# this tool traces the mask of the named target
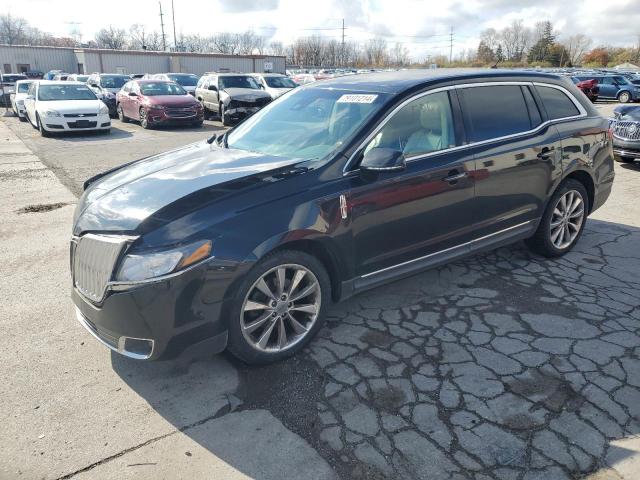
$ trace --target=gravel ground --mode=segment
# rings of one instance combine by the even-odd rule
[[[195,140],[210,132],[186,130],[144,131],[137,125],[119,125],[116,135],[46,139],[11,117],[2,121],[23,140],[34,156],[5,128],[7,141],[0,150],[5,222],[0,240],[10,253],[0,273],[11,280],[3,289],[2,323],[11,347],[0,353],[5,381],[2,388],[1,478],[190,478],[330,478],[519,479],[635,479],[640,468],[640,328],[640,165],[616,165],[615,189],[607,204],[592,216],[576,249],[561,259],[551,260],[533,256],[520,244],[461,261],[364,293],[332,308],[327,323],[315,341],[297,357],[269,367],[248,368],[228,356],[184,358],[177,362],[139,363],[107,352],[74,323],[69,302],[66,248],[73,197],[58,185],[46,166],[76,195],[84,178],[116,164]],[[47,226],[34,254],[24,243],[25,234]],[[62,207],[33,213],[17,213],[29,205],[60,203]],[[607,117],[615,104],[597,105]],[[209,122],[208,131],[220,127]]]

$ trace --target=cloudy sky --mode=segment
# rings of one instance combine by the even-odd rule
[[[243,31],[248,29],[286,44],[296,37],[319,34],[340,39],[343,17],[345,21],[347,40],[362,40],[375,36],[384,37],[389,43],[402,42],[410,49],[412,58],[422,59],[427,55],[448,54],[450,28],[454,33],[454,53],[477,46],[479,33],[490,26],[499,29],[520,18],[530,26],[541,20],[550,20],[563,35],[583,33],[593,37],[594,44],[629,45],[637,43],[640,32],[640,0],[443,0],[439,1],[394,0],[174,0],[177,32],[207,34],[223,31]],[[90,39],[97,30],[109,24],[126,29],[133,23],[144,24],[148,30],[159,30],[158,0],[109,0],[105,3],[86,0],[0,0],[0,13],[8,12],[26,18],[32,25],[56,35],[68,35],[73,27],[81,29],[83,41]],[[171,0],[161,0],[165,15],[165,29],[171,42]]]

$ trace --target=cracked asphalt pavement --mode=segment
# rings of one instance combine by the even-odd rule
[[[167,146],[149,145],[149,133],[132,130],[132,138],[115,138],[108,155],[101,150],[107,138],[81,145],[89,166],[79,166],[78,137],[69,142],[37,138],[26,125],[5,117],[0,125],[0,183],[4,223],[0,228],[4,262],[0,313],[6,346],[0,354],[4,379],[0,387],[3,454],[0,458],[0,478],[240,478],[550,480],[562,479],[629,480],[640,478],[640,247],[640,165],[616,165],[616,180],[610,201],[589,219],[582,239],[570,254],[555,260],[534,256],[521,243],[459,261],[357,296],[330,309],[328,321],[315,340],[300,355],[270,367],[247,367],[226,354],[211,358],[204,352],[191,352],[176,362],[140,363],[108,352],[75,324],[68,295],[67,244],[74,198],[57,180],[76,192],[84,170],[127,160],[128,144],[133,153]],[[57,205],[55,209],[24,213],[24,208],[32,204]],[[614,104],[599,105],[605,116]]]

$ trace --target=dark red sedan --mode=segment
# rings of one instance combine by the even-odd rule
[[[140,80],[131,81],[125,84],[116,96],[117,112],[120,120],[126,123],[131,120],[139,121],[142,127],[146,129],[159,125],[182,124],[201,126],[203,122],[203,110],[201,104],[190,95],[178,84],[174,82],[159,80]]]

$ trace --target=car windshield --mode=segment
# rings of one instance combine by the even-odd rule
[[[168,75],[169,79],[177,83],[182,86],[196,86],[199,78],[195,75],[189,74],[176,74],[174,75]]]
[[[101,87],[106,88],[120,88],[131,79],[127,76],[123,75],[102,75],[100,78]]]
[[[145,82],[140,84],[141,93],[146,96],[176,95],[185,95],[187,92],[179,85],[175,83],[169,82]]]
[[[367,120],[385,104],[389,97],[387,94],[333,90],[317,88],[307,88],[295,90],[268,105],[232,131],[228,136],[227,145],[232,148],[288,158],[299,158],[305,160],[323,159],[346,143],[364,124]]]
[[[265,76],[264,79],[267,85],[272,88],[296,88],[297,84],[287,77],[275,77]]]
[[[20,93],[27,93],[28,90],[30,86],[30,83],[19,83],[17,87],[17,92]]]
[[[243,76],[237,75],[239,76],[223,76],[219,77],[219,89],[235,88],[260,89],[260,88],[256,80],[252,77],[247,75]]]
[[[95,94],[85,85],[76,85],[72,84],[68,85],[51,85],[41,84],[38,93],[38,100],[42,101],[87,100],[95,100],[96,98]]]

